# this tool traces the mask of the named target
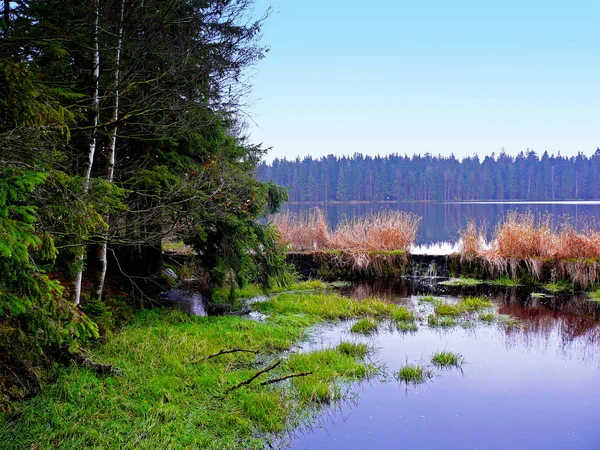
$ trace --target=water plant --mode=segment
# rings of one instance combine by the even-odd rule
[[[472,278],[464,278],[452,278],[448,280],[443,281],[439,283],[441,285],[455,287],[464,287],[477,286],[485,283],[481,280]]]
[[[442,367],[446,368],[451,367],[459,367],[464,363],[464,358],[460,354],[449,351],[443,350],[445,351],[440,351],[434,354],[431,359],[432,364],[438,367]]]
[[[492,302],[490,300],[483,297],[464,297],[459,304],[463,311],[471,312],[472,311],[479,311],[483,309],[489,308],[493,306]]]
[[[414,321],[413,322],[409,321],[397,321],[396,323],[395,321],[396,328],[399,332],[404,333],[410,333],[418,331],[418,327]]]
[[[558,282],[548,283],[543,285],[543,288],[552,293],[556,293],[569,291],[573,288],[572,284],[568,283],[564,281],[556,281]]]
[[[336,348],[339,353],[351,356],[360,358],[364,358],[370,351],[370,349],[368,345],[364,343],[357,343],[342,341],[344,342],[340,342]]]
[[[522,286],[521,280],[515,279],[513,279],[505,275],[498,278],[487,281],[487,283],[494,286],[513,287],[517,287]]]
[[[368,317],[360,319],[353,324],[350,330],[355,333],[370,334],[376,331],[378,326],[378,321]]]
[[[485,313],[479,315],[479,319],[482,321],[490,323],[494,321],[495,315],[492,313]]]
[[[396,377],[401,381],[410,384],[417,385],[425,382],[433,378],[433,372],[424,365],[416,364],[408,364],[403,367],[396,373]]]
[[[427,319],[429,327],[442,327],[446,328],[455,326],[458,324],[458,320],[454,317],[440,316],[434,314],[430,314]]]

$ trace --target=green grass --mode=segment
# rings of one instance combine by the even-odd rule
[[[438,367],[448,368],[451,367],[461,367],[465,359],[460,354],[448,351],[441,351],[434,354],[431,359],[432,364]]]
[[[122,369],[124,377],[99,377],[88,369],[75,366],[61,369],[55,383],[44,387],[40,395],[21,404],[20,414],[7,421],[0,416],[0,449],[31,448],[53,448],[70,449],[93,448],[145,449],[166,448],[266,448],[264,436],[284,431],[315,412],[318,405],[335,401],[343,396],[343,382],[361,379],[375,373],[376,368],[360,360],[368,351],[364,344],[341,343],[337,348],[282,357],[285,351],[304,337],[309,326],[332,314],[315,315],[310,302],[294,302],[290,295],[286,301],[295,304],[295,313],[273,314],[268,322],[262,323],[235,316],[211,317],[195,317],[173,310],[143,311],[132,322],[105,344],[93,349],[92,356],[96,361],[113,364]],[[260,377],[251,384],[227,393],[228,389],[280,359],[282,364]],[[389,308],[370,303],[358,307],[358,300],[342,301],[350,311],[383,311]],[[312,372],[313,374],[259,387],[259,382],[293,373]],[[206,356],[235,347],[258,350],[260,354],[240,353],[226,354],[206,360]]]
[[[428,325],[431,327],[441,327],[445,328],[452,327],[458,325],[458,321],[455,317],[441,316],[442,317],[432,314],[428,315]]]
[[[402,333],[412,333],[418,331],[418,327],[414,322],[406,321],[399,321],[395,323],[396,327],[397,330]]]
[[[485,298],[481,297],[464,297],[459,304],[464,310],[468,312],[479,311],[492,307],[493,303],[489,300]]]
[[[479,319],[482,321],[490,323],[494,321],[495,317],[494,313],[484,313],[479,315]]]
[[[440,301],[435,302],[435,314],[439,316],[459,316],[465,313],[479,311],[492,307],[493,305],[491,301],[482,297],[466,297],[455,303],[445,303],[440,300]]]
[[[427,296],[422,296],[418,299],[420,303],[435,303],[439,301],[439,299],[431,295],[425,295]]]
[[[491,280],[488,281],[488,284],[496,286],[513,287],[523,286],[522,285],[520,280],[514,280],[507,276],[504,276],[499,278]]]
[[[378,323],[375,319],[369,318],[362,318],[352,325],[350,331],[355,333],[370,334],[376,331],[378,327]]]
[[[458,316],[462,315],[464,311],[460,303],[453,304],[447,303],[439,302],[435,304],[434,310],[436,315],[441,316]]]
[[[452,278],[448,280],[440,282],[439,284],[447,286],[458,287],[462,287],[477,286],[482,284],[485,282],[482,280],[470,278],[460,278]]]
[[[268,292],[268,294],[273,294],[291,291],[307,291],[325,289],[329,287],[325,282],[318,280],[308,280],[306,281],[292,283],[286,286],[276,286],[271,288]],[[244,287],[234,290],[234,300],[237,301],[248,299],[266,294],[260,286],[254,284],[250,284]],[[226,287],[222,287],[213,290],[213,302],[218,303],[226,303],[230,301],[230,289]]]
[[[407,364],[398,371],[396,375],[399,380],[409,384],[417,385],[425,382],[433,377],[433,372],[424,366],[416,364],[412,365]]]
[[[343,354],[359,358],[364,358],[371,350],[367,344],[363,343],[341,342],[337,347],[337,351],[342,354]]]
[[[558,293],[563,292],[570,291],[574,288],[573,287],[570,283],[563,281],[558,281],[560,282],[544,284],[543,288],[552,293]]]
[[[553,296],[549,294],[545,293],[535,292],[531,294],[532,299],[533,298],[541,298],[539,299],[548,298],[552,298]]]
[[[316,317],[322,320],[336,320],[365,317],[384,318],[393,318],[408,317],[412,314],[405,308],[395,304],[372,298],[361,300],[354,299],[329,292],[321,293],[306,293],[292,294],[284,293],[272,298],[268,301],[254,305],[256,309],[266,314],[295,314],[302,313]]]

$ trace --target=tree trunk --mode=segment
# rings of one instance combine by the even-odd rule
[[[93,78],[94,82],[93,101],[93,108],[94,112],[92,138],[89,148],[86,166],[83,190],[86,194],[88,193],[97,141],[97,126],[99,122],[99,83],[100,67],[99,44],[99,0],[94,1],[94,14],[95,14],[93,34],[94,47],[93,64]],[[73,283],[72,301],[77,306],[80,302],[83,268],[80,268]],[[84,259],[86,251],[84,246],[81,256],[78,256],[76,261],[80,266]]]
[[[3,20],[4,20],[5,25],[4,38],[8,37],[9,32],[10,18],[10,0],[4,0]]]
[[[125,0],[121,0],[121,6],[118,37],[116,49],[114,76],[114,98],[112,120],[113,125],[109,139],[109,152],[107,160],[106,173],[106,178],[109,182],[113,182],[116,156],[116,146],[118,129],[120,84],[120,71],[121,55],[124,27]],[[102,296],[107,269],[107,253],[108,237],[105,237],[98,247],[97,261],[99,269],[97,273],[96,285],[93,294],[94,298],[100,299]],[[110,219],[107,216],[106,221]]]

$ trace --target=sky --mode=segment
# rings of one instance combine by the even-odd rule
[[[499,1],[434,0],[359,2],[348,0],[257,0],[256,11],[272,6],[272,13],[263,27],[263,42],[271,48],[267,56],[252,72],[253,97],[246,111],[252,118],[251,135],[252,141],[271,148],[265,159],[334,155],[405,153],[409,155],[423,153],[463,156],[497,154],[503,149],[511,155],[531,148],[538,153],[592,154],[600,142],[600,1],[507,0]]]

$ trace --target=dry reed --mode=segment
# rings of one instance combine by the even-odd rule
[[[345,220],[339,223],[335,230],[331,230],[321,209],[317,208],[309,212],[302,214],[284,213],[274,217],[273,224],[279,229],[282,242],[288,245],[291,250],[300,251],[329,250],[339,250],[358,253],[401,250],[408,251],[410,247],[415,241],[421,218],[411,213],[385,210],[374,214],[367,214],[357,218]]]
[[[542,275],[544,264],[551,263],[555,266],[554,271],[562,278],[570,278],[575,284],[583,287],[597,282],[600,278],[599,264],[596,260],[600,259],[600,232],[591,225],[582,226],[578,231],[571,219],[564,217],[554,225],[550,215],[536,217],[532,212],[520,213],[509,211],[505,218],[496,228],[491,242],[486,242],[482,231],[477,228],[474,222],[470,221],[461,234],[461,260],[468,261],[479,258],[485,263],[491,275],[495,276],[508,274],[515,278],[522,262],[532,276],[539,279]]]

